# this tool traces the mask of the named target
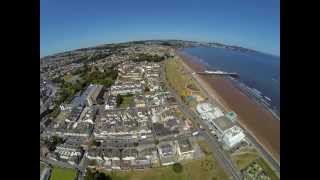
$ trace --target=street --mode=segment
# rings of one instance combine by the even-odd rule
[[[236,169],[228,156],[224,153],[219,144],[214,137],[210,134],[210,130],[209,129],[205,129],[204,133],[198,126],[196,126],[197,130],[204,136],[207,142],[216,156],[215,156],[224,169],[234,178],[232,179],[238,179],[238,180],[242,179],[241,176],[240,172]],[[193,122],[195,126],[199,123],[203,125],[202,126],[206,128],[206,125],[202,122],[204,121],[200,120],[198,116],[187,107],[173,89],[168,84],[164,75],[165,74],[163,64],[161,70],[163,71],[160,73],[161,77],[160,78],[164,80],[165,83],[167,88],[172,94],[176,99],[180,106],[182,111],[191,118],[190,118]]]
[[[40,180],[49,180],[49,179],[51,172],[51,168],[50,167],[46,167],[42,172],[40,176]]]

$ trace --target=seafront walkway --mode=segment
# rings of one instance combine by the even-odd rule
[[[278,175],[280,175],[280,162],[277,161],[270,153],[265,150],[266,149],[262,144],[258,142],[252,133],[245,128],[239,122],[235,123],[243,129],[246,136],[249,140],[256,148],[260,153],[268,162]],[[187,74],[190,74],[190,76],[195,82],[200,89],[209,100],[212,103],[216,105],[224,112],[231,111],[231,109],[223,102],[216,96],[218,95],[208,93],[208,91],[204,88],[202,84],[198,83],[203,81],[191,68],[180,59],[182,64],[187,72]]]
[[[170,87],[164,76],[165,72],[163,64],[162,65],[161,70],[160,77],[164,82],[169,91],[176,99],[181,108],[181,110],[188,116],[192,118],[190,118],[193,122],[197,130],[201,135],[205,137],[206,141],[213,152],[216,156],[215,157],[218,162],[227,172],[233,179],[239,180],[243,179],[241,174],[234,165],[231,161],[231,160],[224,152],[219,143],[210,133],[210,129],[201,130],[197,125],[198,123],[202,124],[203,127],[207,127],[206,126],[193,111],[191,111],[187,105],[183,102],[177,94],[175,90]]]

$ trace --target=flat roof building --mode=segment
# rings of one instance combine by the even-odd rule
[[[222,133],[223,133],[227,130],[233,127],[234,126],[232,122],[224,116],[220,117],[216,119],[213,120],[215,127]]]
[[[191,141],[190,143],[189,139],[184,139],[182,140],[178,140],[179,150],[179,154],[184,154],[194,152],[193,147],[192,149]]]
[[[202,103],[197,105],[196,109],[199,114],[201,118],[208,126],[211,130],[214,126],[218,131],[218,136],[219,140],[223,142],[225,146],[229,149],[233,147],[239,143],[244,139],[245,135],[240,127],[236,126],[234,123],[237,117],[235,113],[233,112],[228,112],[225,116],[223,113],[218,107],[212,107],[214,106],[208,103]]]
[[[101,94],[103,87],[103,85],[90,85],[91,87],[89,90],[86,100],[87,100],[87,104],[90,106],[91,106],[97,103],[97,99]]]
[[[218,118],[224,115],[222,111],[217,107],[212,107],[214,106],[208,103],[201,103],[197,105],[196,109],[198,113],[199,113],[201,118],[204,120],[210,120]]]
[[[223,137],[223,141],[228,148],[231,148],[240,143],[245,137],[245,135],[240,127],[236,126],[233,126],[233,127],[229,129],[225,132]]]
[[[237,119],[237,114],[235,112],[231,111],[226,113],[226,117],[230,119],[231,121],[235,122]]]

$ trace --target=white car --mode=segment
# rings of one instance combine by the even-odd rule
[[[196,131],[192,133],[192,136],[195,136],[199,134],[199,133],[200,132]]]

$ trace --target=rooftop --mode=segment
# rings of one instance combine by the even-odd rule
[[[217,127],[218,128],[222,131],[224,132],[225,131],[228,129],[229,129],[234,126],[232,122],[224,116],[223,116],[221,117],[220,117],[216,119],[213,120],[215,124]]]
[[[208,112],[213,110],[213,108],[211,104],[207,103],[200,103],[202,104],[198,104],[196,108],[199,113],[203,113]]]
[[[191,151],[193,149],[191,144],[189,140],[190,139],[185,139],[181,140],[178,140],[178,142],[180,150],[181,153]]]

